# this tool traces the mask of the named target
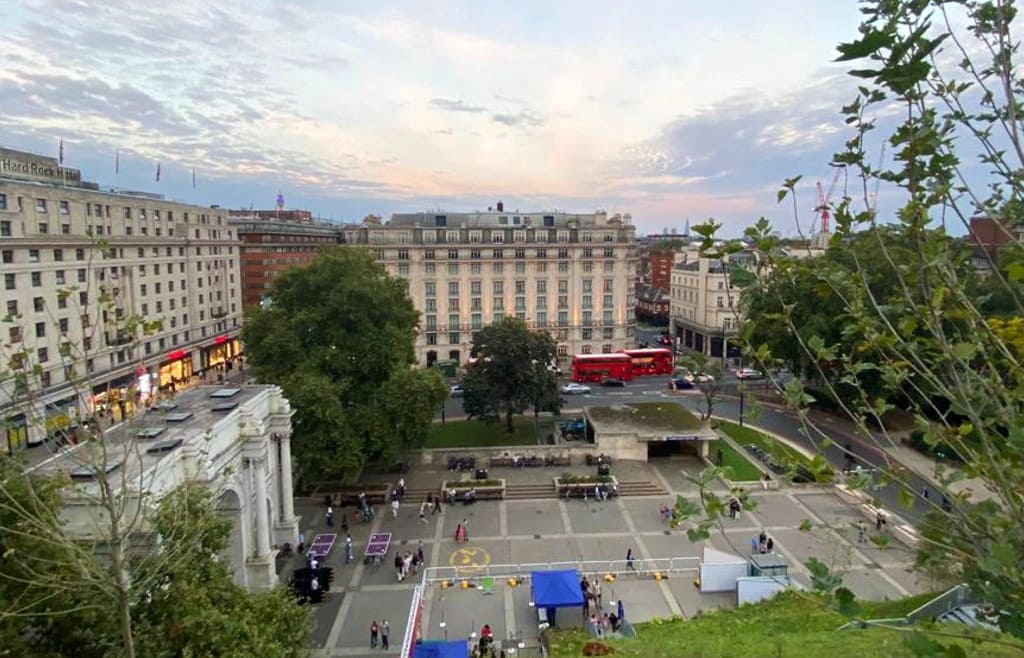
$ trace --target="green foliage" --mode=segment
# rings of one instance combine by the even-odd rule
[[[700,352],[690,352],[677,360],[677,365],[687,370],[695,376],[694,383],[701,395],[699,410],[701,414],[701,420],[708,420],[714,414],[714,404],[722,386],[721,381],[724,370],[720,359],[713,359]],[[710,378],[703,378],[696,375],[710,375]]]
[[[430,448],[487,447],[525,445],[535,445],[537,441],[537,434],[534,422],[527,418],[515,418],[514,423],[515,431],[510,435],[503,426],[476,419],[451,421],[442,423],[434,422],[429,429],[427,441],[423,447]]]
[[[493,420],[505,415],[507,432],[514,432],[513,416],[531,408],[535,411],[558,411],[560,407],[556,376],[550,368],[556,357],[556,343],[548,332],[531,331],[522,320],[507,316],[501,321],[485,327],[474,335],[471,357],[476,360],[468,370],[461,383],[464,391],[463,406],[469,417]]]
[[[603,641],[615,649],[615,656],[645,658],[731,658],[747,656],[761,658],[798,658],[806,656],[849,656],[859,658],[909,658],[916,655],[903,640],[915,631],[952,646],[961,647],[971,656],[984,656],[988,658],[1007,658],[1020,655],[1021,647],[1003,636],[997,638],[978,634],[953,640],[928,630],[878,628],[836,630],[848,620],[822,599],[795,592],[784,592],[768,600],[731,610],[704,611],[691,619],[658,620],[636,624],[637,638],[606,637]],[[575,658],[581,655],[582,646],[593,638],[583,630],[570,628],[553,631],[548,634],[551,658]],[[952,626],[946,632],[956,635],[965,631]]]
[[[307,267],[287,269],[276,279],[270,291],[273,304],[248,310],[243,332],[248,360],[258,381],[279,384],[295,409],[294,456],[302,479],[343,478],[353,475],[369,460],[391,458],[396,450],[423,445],[431,419],[447,393],[438,373],[419,371],[412,367],[417,314],[405,290],[405,282],[389,276],[364,249],[334,248],[325,250]]]

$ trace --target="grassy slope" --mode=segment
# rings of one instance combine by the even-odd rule
[[[723,455],[723,466],[731,468],[730,480],[737,482],[757,481],[761,479],[762,473],[749,461],[747,457],[733,449],[728,443],[722,440],[709,441],[708,455],[713,464],[717,458],[717,451],[721,448]]]
[[[834,656],[854,658],[901,658],[913,655],[904,645],[905,632],[879,629],[836,631],[847,619],[835,612],[826,610],[805,595],[785,593],[762,604],[745,606],[735,611],[714,611],[691,620],[654,621],[637,625],[639,639],[610,639],[606,641],[616,649],[615,656],[639,656],[650,658],[823,658]],[[592,639],[580,629],[552,633],[551,658],[581,657],[581,646]],[[963,640],[967,655],[997,658],[1021,655],[1021,649],[987,643],[974,646]]]
[[[521,418],[514,418],[515,433],[510,434],[506,432],[504,419],[497,423],[490,424],[475,420],[467,420],[449,421],[445,423],[434,423],[430,429],[425,447],[430,448],[485,447],[523,445],[537,445],[533,419]]]
[[[758,445],[767,452],[783,463],[791,463],[802,464],[806,466],[810,466],[810,459],[798,451],[758,431],[746,426],[741,427],[736,423],[728,421],[720,421],[719,429],[743,447],[752,443]]]

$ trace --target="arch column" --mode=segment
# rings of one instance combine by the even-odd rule
[[[252,475],[255,480],[256,534],[256,558],[262,558],[270,553],[270,534],[269,521],[267,513],[267,490],[266,481],[267,477],[266,460],[265,455],[258,458],[249,459],[250,468],[253,472]]]
[[[270,519],[268,511],[266,454],[246,458],[246,477],[244,478],[254,495],[247,495],[246,504],[253,507],[245,512],[251,516],[255,514],[255,543],[252,554],[246,561],[247,582],[250,589],[258,590],[273,588],[277,582],[275,566],[276,551],[272,551],[270,543]]]

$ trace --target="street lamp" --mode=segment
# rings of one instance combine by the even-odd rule
[[[739,426],[743,428],[744,422],[745,385],[745,380],[741,378],[739,381]],[[741,352],[739,360],[739,373],[743,373],[743,358]]]

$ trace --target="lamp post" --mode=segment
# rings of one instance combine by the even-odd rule
[[[744,422],[745,385],[745,380],[740,378],[739,383],[739,426],[743,428]],[[742,352],[739,361],[739,368],[738,372],[743,372],[743,363]]]

